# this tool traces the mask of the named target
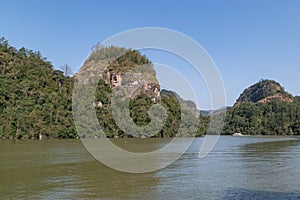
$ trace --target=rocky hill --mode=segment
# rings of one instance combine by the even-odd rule
[[[127,92],[131,94],[132,98],[136,97],[137,95],[144,94],[151,96],[152,100],[156,102],[160,96],[160,87],[156,78],[156,74],[154,70],[151,62],[145,56],[141,55],[138,51],[119,47],[112,46],[108,47],[96,46],[84,64],[79,71],[75,74],[74,78],[79,81],[83,81],[87,83],[95,77],[99,78],[111,87],[112,89],[118,86],[122,86],[128,90]],[[140,89],[136,89],[137,86]]]
[[[257,83],[251,86],[244,90],[242,94],[239,97],[234,105],[235,106],[237,106],[244,102],[255,102],[253,103],[260,102],[267,103],[273,101],[273,100],[277,100],[285,102],[292,102],[293,100],[293,96],[284,90],[284,89],[278,82],[271,80],[262,80]]]
[[[118,106],[125,102],[126,98],[130,98],[129,104],[130,116],[136,125],[141,126],[146,126],[151,122],[148,113],[151,106],[158,103],[166,108],[167,116],[165,124],[160,132],[153,137],[157,137],[190,136],[194,134],[200,135],[203,134],[205,129],[202,126],[201,131],[197,133],[199,113],[194,103],[190,101],[185,101],[179,97],[176,93],[169,91],[160,91],[160,86],[156,78],[156,74],[151,61],[139,52],[135,50],[128,49],[111,46],[110,47],[96,46],[84,64],[75,76],[75,81],[79,81],[85,84],[89,84],[97,76],[100,80],[97,87],[95,101],[96,112],[100,125],[103,129],[107,137],[131,137],[117,126],[111,111],[111,97],[113,92],[123,87],[126,96],[118,97]],[[180,136],[177,134],[181,123],[184,128]],[[118,112],[119,118],[125,121],[126,117],[121,114],[124,112]],[[183,122],[181,118],[183,115],[190,122]],[[138,135],[134,137],[147,137],[147,135]]]

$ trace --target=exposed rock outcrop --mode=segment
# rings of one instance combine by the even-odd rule
[[[138,94],[145,94],[151,97],[152,101],[156,103],[160,97],[160,87],[156,78],[156,75],[151,62],[144,56],[143,56],[137,51],[128,49],[113,47],[103,47],[99,48],[95,48],[91,55],[84,64],[78,73],[74,76],[77,81],[81,81],[85,84],[91,83],[94,78],[95,81],[95,77],[105,81],[113,89],[119,86],[125,87],[129,94],[132,94],[131,98],[135,98]]]
[[[293,100],[293,96],[284,90],[284,89],[280,84],[275,81],[271,80],[262,80],[257,83],[244,90],[242,94],[239,97],[234,105],[235,106],[237,106],[244,102],[252,102],[257,103],[255,102],[267,103],[274,100],[278,100],[286,102],[292,102]]]

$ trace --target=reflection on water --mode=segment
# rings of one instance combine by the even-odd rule
[[[0,182],[0,193],[2,198],[8,199],[12,198],[33,199],[62,199],[79,198],[124,199],[131,199],[131,194],[139,195],[139,193],[145,194],[144,187],[148,187],[159,184],[158,179],[151,174],[128,174],[119,172],[111,169],[94,160],[87,152],[79,141],[73,140],[67,141],[19,141],[16,143],[9,141],[2,142],[0,146],[0,156],[1,160],[0,173],[1,177]]]
[[[210,155],[200,161],[197,156],[203,138],[197,138],[188,152],[177,161],[165,169],[153,173],[139,174],[132,174],[122,173],[111,169],[94,160],[84,148],[80,141],[76,140],[23,141],[0,141],[0,199],[127,199],[239,199],[300,199],[300,193],[300,143],[298,139],[286,138],[240,137],[225,137],[221,137]],[[152,148],[150,144],[154,146],[161,145],[163,141],[151,140],[147,144],[131,139],[124,148],[132,149],[140,149],[144,146],[147,150]],[[118,140],[119,145],[123,145],[124,141]],[[138,146],[129,146],[134,144]]]
[[[300,144],[298,140],[296,141],[291,140],[289,141],[267,142],[261,143],[257,143],[245,145],[241,148],[241,163],[243,167],[242,175],[243,173],[244,179],[249,180],[244,184],[248,188],[259,190],[265,187],[269,191],[275,191],[279,192],[290,191],[295,191],[299,190],[299,186],[294,183],[300,183],[300,168],[298,167],[300,163],[300,150],[299,146]]]
[[[229,190],[227,190],[225,196],[221,199],[224,200],[264,200],[268,199],[273,200],[285,200],[300,199],[300,192],[274,192],[259,190],[252,190],[237,188],[233,188]]]

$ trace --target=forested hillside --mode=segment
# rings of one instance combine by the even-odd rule
[[[234,106],[227,111],[226,124],[224,128],[224,134],[233,134],[239,132],[251,135],[300,135],[300,104],[299,97],[294,97],[283,89],[284,88],[278,83],[272,80],[262,80],[248,88],[242,93]]]
[[[271,101],[276,100],[287,102],[292,102],[293,100],[293,96],[284,90],[284,89],[280,84],[273,80],[266,80],[262,79],[257,83],[245,89],[237,100],[235,104],[235,106],[240,104],[244,102],[254,102],[254,103],[258,102],[262,102],[266,103]]]
[[[26,138],[38,138],[41,136],[51,138],[72,138],[76,136],[76,132],[72,118],[72,113],[71,109],[72,105],[71,99],[72,83],[72,79],[64,76],[63,72],[54,69],[50,62],[43,58],[39,52],[35,52],[22,48],[18,50],[8,44],[8,43],[3,37],[0,41],[0,137],[5,138],[13,138],[17,139]]]
[[[97,85],[94,104],[98,120],[107,137],[132,137],[118,127],[112,114],[111,107],[111,95],[118,86],[128,86],[129,90],[136,85],[140,85],[130,97],[129,106],[130,117],[137,126],[147,126],[150,122],[148,111],[152,105],[159,104],[165,108],[167,114],[165,123],[162,129],[151,137],[200,136],[206,134],[213,111],[198,111],[194,102],[184,100],[177,94],[171,91],[161,90],[154,70],[151,61],[135,50],[116,47],[105,47],[97,48],[93,51],[77,74],[73,77],[66,76],[62,71],[54,70],[52,64],[36,52],[23,48],[17,49],[9,45],[5,39],[1,37],[0,44],[0,138],[20,139],[35,138],[73,138],[78,137],[73,120],[72,109],[72,90],[74,82],[84,76],[84,82],[88,83],[90,78],[99,76],[100,80]],[[244,90],[233,107],[227,109],[226,119],[223,134],[233,134],[237,132],[252,135],[300,135],[300,97],[294,97],[290,94],[278,83],[272,80],[262,80]],[[138,69],[140,65],[144,66],[138,74]],[[142,76],[147,78],[148,82],[143,82]],[[136,137],[144,137],[143,134]]]
[[[204,119],[199,121],[199,112],[194,104],[189,101],[185,101],[179,97],[176,93],[164,90],[160,92],[160,87],[156,78],[156,74],[150,61],[136,50],[113,47],[108,47],[96,48],[87,60],[84,65],[75,78],[83,74],[88,75],[83,78],[92,77],[96,74],[101,78],[96,91],[95,103],[98,120],[107,137],[132,137],[118,127],[111,111],[111,95],[116,86],[123,86],[128,88],[128,90],[135,90],[129,101],[130,116],[136,125],[141,126],[146,126],[151,122],[148,113],[151,106],[158,103],[163,106],[167,112],[166,122],[161,131],[152,137],[165,137],[203,135],[207,127],[208,119],[200,115]],[[184,122],[181,117],[189,120],[189,122]],[[141,85],[141,87],[133,89],[135,85]],[[103,66],[103,69],[94,67],[96,66]],[[143,79],[149,80],[144,84]],[[107,63],[107,67],[102,65]],[[178,132],[181,124],[180,133]],[[141,68],[138,66],[146,66]],[[180,106],[180,101],[183,106]]]
[[[3,37],[0,42],[0,138],[20,139],[35,138],[73,138],[77,137],[76,129],[73,121],[72,110],[72,89],[74,80],[82,74],[78,73],[73,77],[65,76],[63,72],[58,70],[54,70],[51,63],[42,57],[40,53],[25,49],[26,48],[17,49],[9,45]],[[129,137],[116,124],[111,112],[111,94],[115,87],[122,84],[132,84],[140,81],[140,76],[123,76],[126,72],[131,70],[140,65],[146,65],[143,72],[147,77],[153,77],[153,83],[144,85],[130,100],[130,115],[135,123],[139,126],[146,126],[149,122],[149,117],[147,112],[152,105],[159,103],[164,106],[167,111],[167,115],[166,123],[162,130],[153,137],[164,137],[183,136],[200,135],[204,134],[206,125],[204,125],[197,131],[199,123],[197,116],[198,112],[195,106],[184,106],[181,110],[179,105],[178,98],[184,102],[179,96],[169,91],[160,92],[160,87],[155,77],[155,72],[150,61],[146,57],[141,55],[138,51],[115,47],[106,47],[93,52],[85,63],[80,72],[87,73],[91,77],[97,75],[101,77],[97,87],[95,101],[94,105],[96,109],[98,120],[107,137]],[[183,123],[183,134],[177,135],[181,119],[181,114],[188,117],[190,123]],[[108,64],[107,69],[103,70],[96,67],[103,64]],[[192,105],[189,101],[185,105]],[[124,53],[119,57],[115,56]]]

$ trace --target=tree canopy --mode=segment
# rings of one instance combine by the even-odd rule
[[[72,115],[72,94],[73,84],[76,76],[80,76],[80,73],[71,78],[71,68],[67,65],[62,66],[64,71],[55,70],[50,62],[38,52],[23,48],[17,49],[9,45],[6,39],[0,38],[0,138],[20,139],[45,137],[50,138],[76,138],[77,134]],[[111,78],[116,73],[122,76],[129,71],[133,70],[140,65],[145,65],[142,71],[148,78],[154,76],[152,85],[144,85],[148,92],[138,92],[130,98],[129,107],[130,116],[137,126],[146,126],[151,122],[148,113],[151,106],[158,103],[164,107],[167,115],[165,123],[162,129],[151,137],[200,136],[207,133],[212,111],[199,111],[193,102],[183,100],[175,92],[164,90],[160,91],[160,87],[155,77],[155,73],[151,61],[137,51],[113,46],[111,47],[96,47],[81,69],[93,75],[89,69],[96,71],[97,62],[103,62],[108,65],[106,70],[101,71],[101,78],[97,85],[96,94],[94,103],[97,118],[107,137],[130,137],[117,126],[111,111],[111,97],[114,87],[110,82]],[[238,132],[251,135],[300,135],[300,96],[293,97],[277,82],[270,80],[262,80],[248,88],[242,93],[234,106],[227,109],[225,125],[222,134],[232,134]],[[123,77],[124,82],[134,85],[136,81]],[[134,77],[138,80],[139,76],[133,72]]]
[[[76,136],[74,124],[72,120],[71,101],[71,94],[73,82],[71,78],[64,76],[63,72],[54,69],[50,62],[43,58],[39,52],[35,52],[22,48],[18,50],[8,44],[8,43],[3,37],[0,41],[0,137],[5,138],[37,138],[41,135],[54,138],[72,138]]]

